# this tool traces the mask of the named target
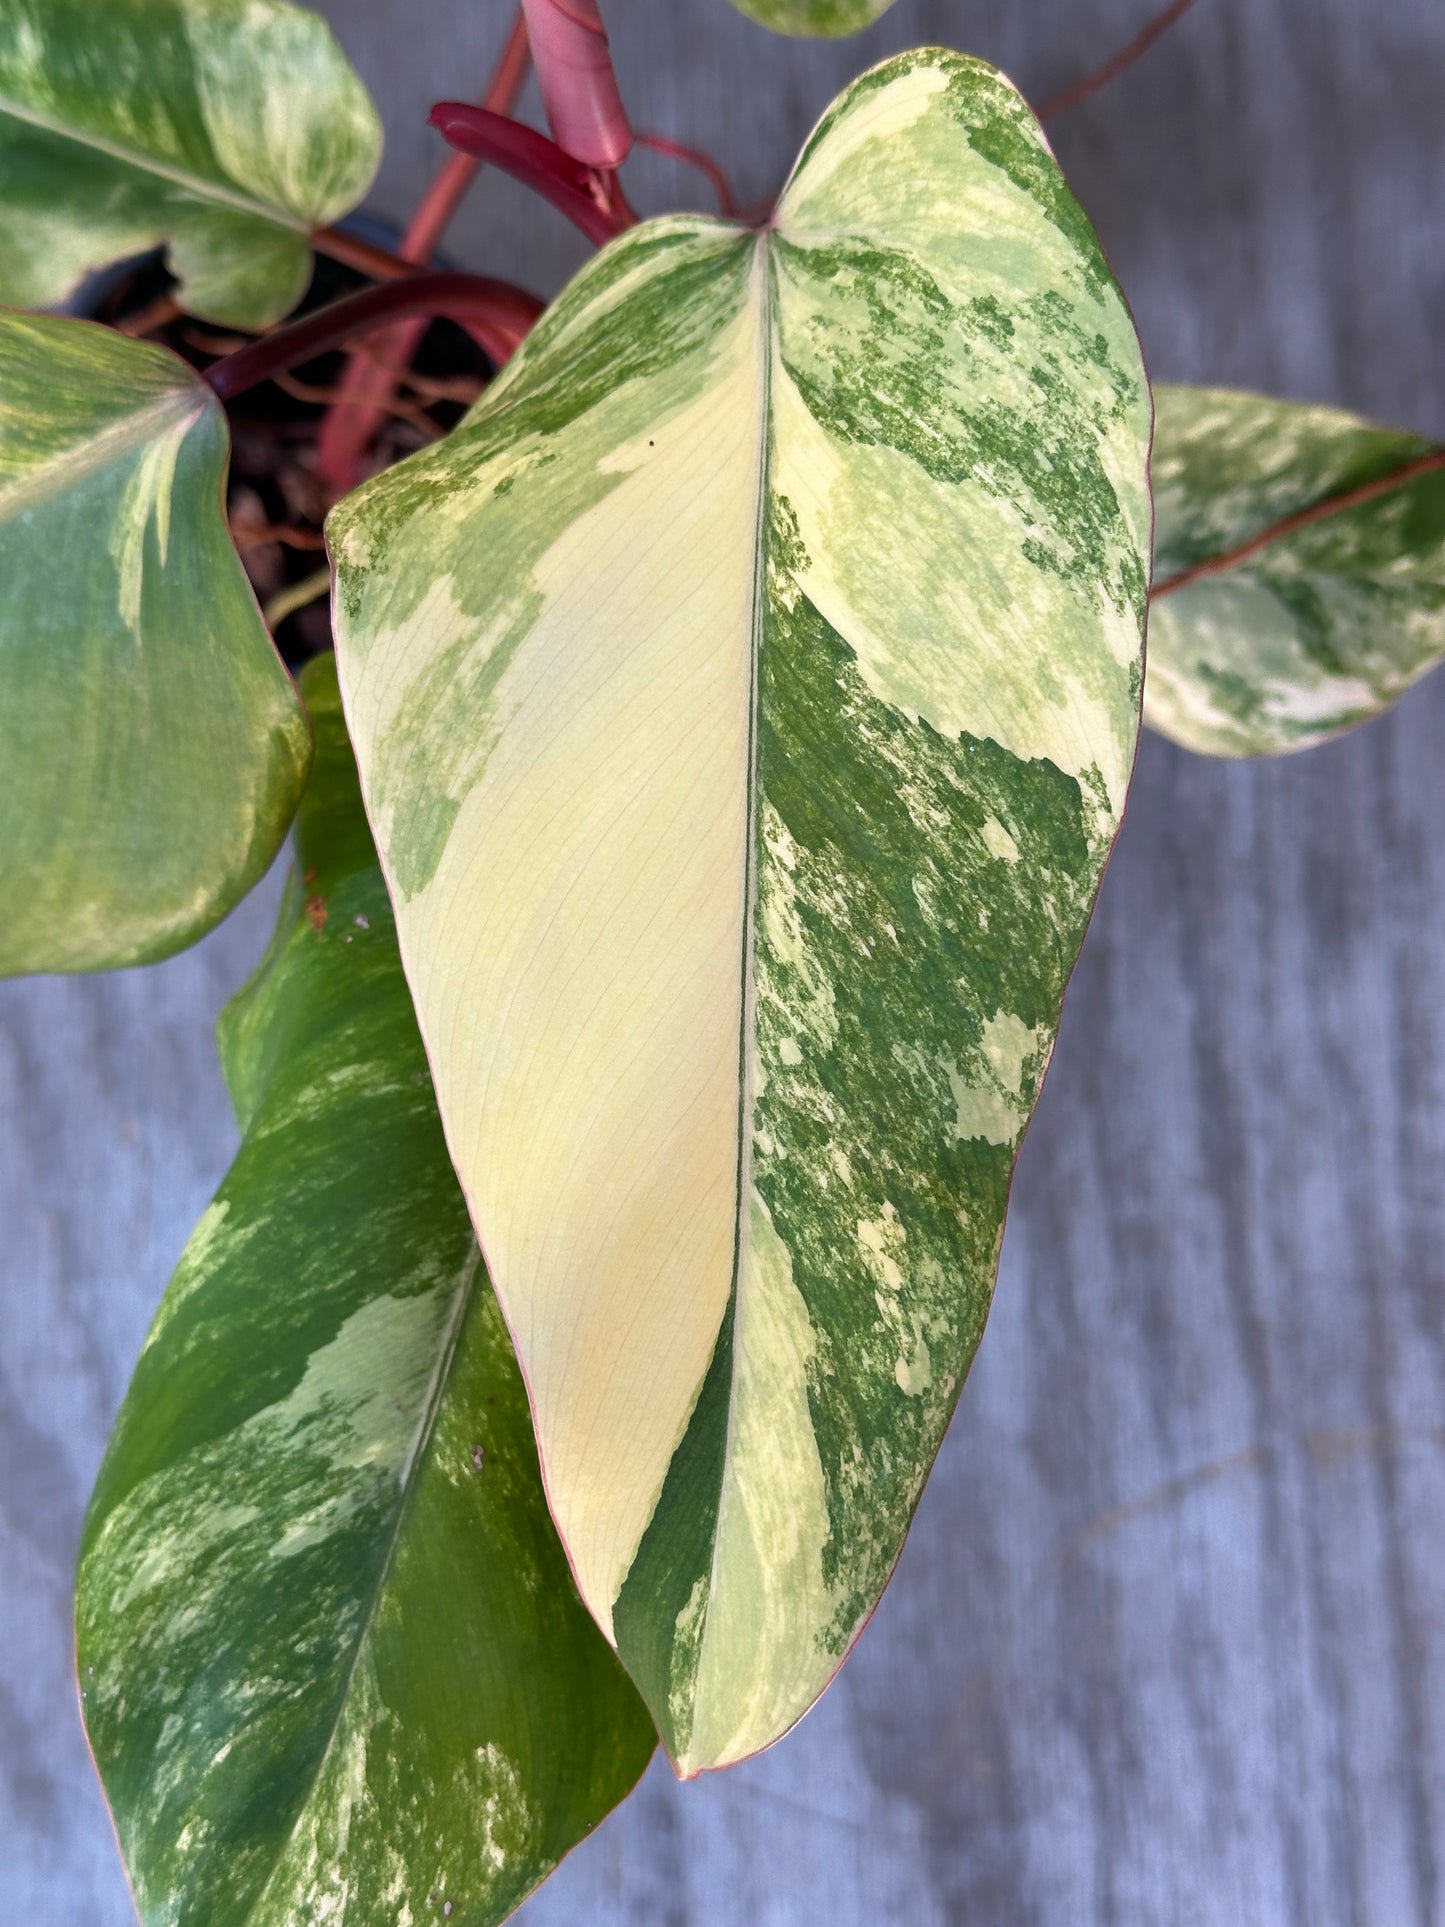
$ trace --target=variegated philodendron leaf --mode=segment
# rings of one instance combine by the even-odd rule
[[[1279,522],[1402,469],[1432,451],[1431,443],[1328,407],[1306,406],[1225,390],[1160,386],[1153,457],[1156,599],[1151,610],[1145,716],[1151,727],[1196,751],[1222,756],[1248,756],[1306,748],[1377,714],[1445,656],[1445,471],[1437,469],[1269,542],[1223,572],[1203,575],[1170,591],[1169,579],[1240,547]]]
[[[786,35],[817,37],[840,37],[860,32],[887,11],[894,0],[733,0],[738,9],[773,31]]]
[[[683,1773],[741,1758],[779,1736],[820,1693],[884,1586],[980,1334],[994,1276],[1010,1174],[1125,793],[1136,741],[1147,553],[1149,400],[1131,323],[1095,239],[1020,95],[983,63],[930,49],[893,60],[853,84],[820,123],[764,232],[679,217],[631,230],[583,270],[460,430],[335,510],[342,685],[450,1142],[528,1380],[551,1502],[585,1598],[639,1682]]]
[[[332,664],[324,658],[303,679],[318,731],[318,765],[301,812],[300,865],[265,964],[221,1019],[222,1053],[245,1141],[166,1292],[118,1421],[85,1526],[77,1598],[78,1658],[84,1713],[145,1927],[476,1927],[498,1922],[633,1785],[656,1742],[644,1706],[579,1602],[545,1505],[522,1381],[450,1166],[343,727]]]
[[[169,351],[88,323],[0,312],[0,930],[0,974],[106,968],[148,961],[179,949],[215,924],[269,867],[294,813],[310,756],[309,730],[294,687],[275,651],[230,538],[221,503],[230,443],[224,413],[210,387]]]
[[[0,0],[0,302],[43,307],[61,302],[86,272],[168,240],[182,304],[197,314],[238,326],[259,327],[283,315],[303,294],[310,269],[309,231],[349,212],[366,193],[379,159],[382,133],[371,100],[319,15],[281,0]]]

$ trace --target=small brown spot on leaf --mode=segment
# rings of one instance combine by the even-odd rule
[[[318,895],[308,900],[305,907],[305,914],[318,933],[323,932],[327,919],[326,899]]]

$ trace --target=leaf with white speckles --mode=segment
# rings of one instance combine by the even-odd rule
[[[1380,713],[1445,655],[1445,469],[1436,469],[1270,541],[1227,568],[1168,588],[1170,580],[1249,543],[1272,526],[1384,478],[1432,453],[1432,443],[1379,427],[1349,413],[1225,390],[1159,387],[1154,455],[1156,598],[1150,613],[1145,719],[1158,732],[1202,754],[1242,757],[1308,748]]]
[[[1012,1169],[1129,780],[1137,731],[1148,534],[1148,393],[1131,322],[1094,237],[1020,95],[982,62],[927,50],[888,63],[851,86],[815,132],[766,232],[678,217],[631,230],[585,268],[457,433],[348,498],[334,513],[342,683],[451,1147],[527,1375],[550,1497],[585,1598],[640,1684],[680,1771],[733,1761],[774,1740],[820,1693],[883,1588],[984,1323]]]
[[[211,388],[169,351],[87,323],[0,312],[0,903],[0,974],[109,968],[165,957],[208,931],[269,868],[294,813],[311,753],[306,717],[262,620],[221,511],[229,442],[225,416]]]
[[[87,272],[168,241],[182,304],[197,314],[235,326],[260,327],[285,314],[303,294],[310,271],[309,231],[337,220],[362,200],[382,150],[380,125],[368,95],[319,15],[281,0],[0,0],[0,302],[40,308],[61,302]]]
[[[300,815],[300,866],[265,963],[221,1019],[222,1055],[245,1141],[164,1297],[118,1421],[85,1525],[77,1598],[78,1659],[85,1717],[145,1927],[427,1927],[492,1927],[634,1784],[655,1744],[645,1709],[579,1601],[544,1503],[523,1387],[446,1152],[327,658],[309,666],[302,683],[317,726],[317,766]]]
[[[777,33],[802,37],[840,37],[858,33],[878,19],[893,4],[893,0],[733,0],[741,12]]]

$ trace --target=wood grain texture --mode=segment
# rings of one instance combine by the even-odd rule
[[[1233,1927],[1242,1920],[1347,1927],[1438,1927],[1445,1918],[1445,1026],[1445,678],[1433,677],[1385,720],[1305,757],[1227,768],[1149,741],[1019,1174],[993,1320],[894,1584],[840,1681],[788,1742],[744,1768],[678,1788],[662,1768],[523,1911],[525,1927]],[[234,1146],[207,1024],[260,950],[271,906],[253,901],[196,953],[124,978],[8,984],[0,995],[0,1244],[7,1315],[0,1333],[0,1918],[124,1927],[129,1907],[68,1695],[68,1577],[84,1496],[155,1298]],[[1445,301],[1445,13],[1431,0],[1203,0],[1146,63],[1054,128],[1061,158],[1114,255],[1157,376],[1264,388],[1445,435],[1439,320]],[[904,0],[860,40],[805,47],[771,40],[718,0],[613,0],[607,13],[634,122],[715,146],[747,198],[773,186],[813,111],[865,60],[926,37],[967,42],[1042,96],[1129,38],[1147,7],[1106,0],[1019,9],[1001,0]],[[333,0],[325,9],[383,102],[393,134],[379,207],[400,214],[433,159],[424,105],[487,66],[504,10],[437,3],[427,38],[397,0]],[[576,255],[501,182],[483,182],[456,235],[463,261],[551,288]],[[637,201],[658,207],[684,178],[638,164]]]

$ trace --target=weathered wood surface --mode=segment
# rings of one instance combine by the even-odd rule
[[[1386,720],[1323,752],[1253,769],[1207,764],[1151,741],[1066,1013],[1063,1041],[1021,1163],[994,1318],[893,1587],[840,1681],[791,1739],[747,1767],[682,1788],[659,1771],[524,1911],[528,1927],[943,1927],[1234,1927],[1241,1922],[1440,1927],[1445,1903],[1445,677],[1437,675]],[[0,1840],[0,1920],[124,1927],[129,1904],[70,1698],[68,1596],[79,1519],[110,1420],[159,1290],[235,1143],[207,1027],[265,939],[269,888],[194,954],[146,973],[0,986]],[[1428,0],[1204,0],[1135,72],[1055,126],[1058,147],[1130,290],[1155,373],[1335,401],[1445,436],[1445,134],[1445,9]],[[1131,33],[1153,0],[906,0],[863,40],[818,48],[773,41],[715,0],[610,0],[614,39],[636,123],[711,144],[749,198],[773,187],[813,113],[852,69],[907,41],[942,39],[999,59],[1036,98],[1088,68]],[[502,0],[331,0],[327,7],[386,106],[393,147],[375,205],[402,214],[435,155],[423,108],[486,68]],[[578,254],[569,236],[502,182],[483,182],[457,229],[458,258],[550,289]],[[649,162],[636,191],[652,207],[690,182]]]

